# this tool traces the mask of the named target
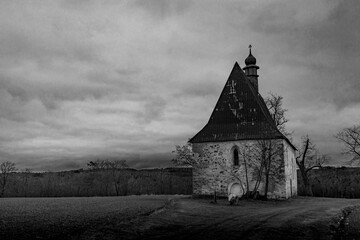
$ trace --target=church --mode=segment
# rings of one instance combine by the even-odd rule
[[[286,199],[297,195],[297,178],[295,156],[296,149],[287,137],[279,131],[259,91],[259,85],[257,72],[259,68],[256,64],[256,59],[252,54],[250,45],[249,55],[245,60],[246,66],[242,69],[236,62],[228,78],[207,124],[193,137],[189,141],[192,147],[193,152],[206,158],[207,164],[205,168],[193,168],[193,195],[212,195],[215,191],[218,196],[226,197],[230,194],[235,194],[240,197],[251,191],[255,191],[262,196],[266,193],[267,198],[278,199]],[[258,151],[259,155],[253,154],[262,143],[277,150],[270,156],[264,157],[270,147],[264,147]],[[264,158],[268,158],[272,165],[265,163]]]

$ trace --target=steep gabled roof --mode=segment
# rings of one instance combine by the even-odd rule
[[[277,128],[261,95],[256,91],[237,62],[236,62],[225,85],[213,111],[208,122],[202,130],[188,141],[192,143],[224,141],[245,140],[266,139],[285,139],[293,147],[294,147],[291,143]]]

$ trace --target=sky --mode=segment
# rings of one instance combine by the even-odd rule
[[[19,169],[29,168],[39,171],[54,171],[85,168],[87,162],[98,158],[126,159],[131,167],[138,168],[171,166],[172,152],[176,145],[183,145],[206,124],[236,60],[243,68],[249,44],[253,45],[252,52],[257,59],[260,92],[264,98],[271,92],[283,97],[288,119],[287,130],[293,132],[292,138],[295,144],[299,144],[302,136],[308,134],[319,149],[320,153],[327,155],[332,163],[339,164],[348,157],[341,154],[343,146],[333,136],[343,128],[359,124],[360,114],[360,30],[360,2],[355,0],[316,0],[288,1],[284,0],[202,1],[175,0],[111,1],[62,0],[42,1],[1,0],[0,5],[0,161],[13,161]]]

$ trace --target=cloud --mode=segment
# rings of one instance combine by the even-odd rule
[[[134,4],[147,12],[156,18],[158,18],[162,20],[165,18],[172,17],[175,15],[181,14],[188,10],[191,5],[191,1],[184,1],[176,0],[178,1],[169,2],[165,0],[160,0],[152,2],[147,1],[137,0],[138,1],[134,1]]]
[[[0,158],[11,160],[23,166],[46,170],[85,166],[86,160],[101,157],[125,158],[136,167],[156,165],[165,166],[170,159],[174,145],[183,144],[206,124],[235,61],[239,61],[241,67],[248,53],[247,45],[252,44],[254,55],[258,58],[260,91],[264,97],[270,91],[284,97],[284,106],[288,108],[289,130],[295,130],[294,139],[300,139],[301,135],[311,133],[324,153],[336,154],[341,151],[341,145],[331,136],[341,128],[356,123],[360,106],[358,77],[359,73],[359,34],[356,30],[360,24],[357,14],[360,5],[355,1],[307,1],[303,2],[275,1],[143,1],[58,1],[49,2],[35,1],[28,3],[16,1],[0,2]]]

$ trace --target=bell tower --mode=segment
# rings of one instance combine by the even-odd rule
[[[258,76],[257,71],[259,68],[256,64],[256,58],[252,55],[251,50],[252,46],[250,44],[249,47],[249,56],[245,59],[245,63],[246,65],[243,69],[245,72],[245,74],[248,78],[253,86],[256,90],[258,93]]]

